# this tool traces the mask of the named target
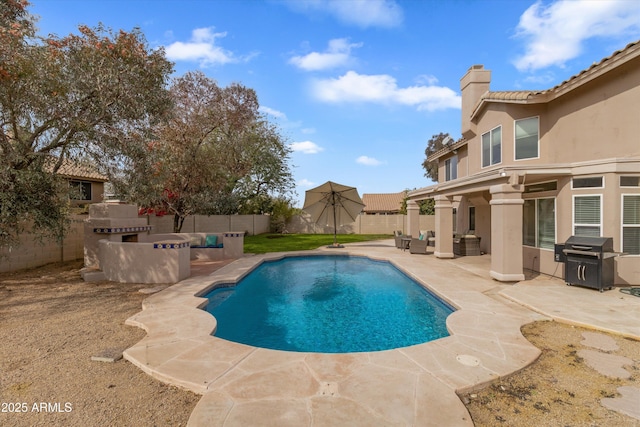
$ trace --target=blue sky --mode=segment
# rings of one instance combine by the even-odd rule
[[[94,26],[99,22],[114,29],[141,28],[152,48],[163,46],[178,76],[190,70],[200,70],[223,86],[236,81],[257,91],[262,111],[278,124],[292,148],[292,165],[300,205],[306,190],[329,180],[358,187],[360,194],[396,192],[431,185],[421,166],[427,141],[434,135],[445,131],[457,139],[460,135],[460,79],[471,65],[481,64],[492,71],[491,90],[520,90],[549,89],[640,37],[640,0],[574,0],[570,1],[468,0],[397,1],[389,0],[211,0],[153,0],[32,0],[31,13],[38,16],[40,33],[63,36],[76,31],[79,24]]]

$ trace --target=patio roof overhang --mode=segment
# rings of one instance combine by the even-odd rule
[[[485,191],[489,190],[491,186],[502,184],[509,184],[514,185],[525,184],[528,178],[533,178],[534,182],[550,178],[561,176],[568,176],[572,175],[572,166],[564,166],[562,167],[547,167],[529,168],[525,169],[521,168],[509,167],[499,168],[450,181],[419,189],[409,192],[408,196],[410,200],[420,200],[432,198],[438,195],[449,196],[456,196]]]
[[[531,183],[554,179],[564,176],[572,176],[609,173],[636,173],[640,168],[640,157],[628,157],[626,158],[610,158],[584,162],[547,165],[530,165],[526,167],[516,167],[510,166],[496,168],[442,183],[418,189],[408,192],[408,200],[420,200],[432,198],[438,195],[449,196],[457,196],[484,191],[488,191],[491,186],[501,184],[509,184],[514,185]]]

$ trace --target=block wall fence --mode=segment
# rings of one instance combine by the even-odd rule
[[[8,249],[0,249],[0,273],[8,272],[37,267],[50,263],[84,259],[84,221],[87,215],[74,215],[71,219],[70,231],[61,244],[48,240],[41,242],[34,241],[33,236],[27,233],[20,237],[20,246]],[[270,217],[265,215],[228,215],[208,216],[195,215],[186,218],[181,231],[185,233],[207,232],[216,233],[230,231],[244,231],[251,235],[261,234],[270,232]],[[393,230],[407,231],[407,215],[360,215],[355,222],[339,227],[339,234],[393,234]],[[332,234],[334,228],[317,225],[310,220],[309,215],[295,215],[286,226],[287,233]],[[173,216],[160,217],[151,215],[145,217],[148,225],[152,226],[152,234],[173,233]],[[433,230],[435,226],[434,216],[420,215],[420,230]]]

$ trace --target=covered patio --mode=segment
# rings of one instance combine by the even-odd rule
[[[447,259],[454,258],[454,234],[462,234],[471,233],[480,238],[480,249],[482,253],[491,254],[491,262],[488,271],[491,278],[503,282],[515,282],[524,280],[524,269],[532,267],[525,261],[531,257],[535,257],[537,270],[553,272],[558,267],[554,263],[552,253],[541,254],[538,249],[535,255],[527,254],[523,242],[523,206],[526,199],[522,197],[527,191],[530,183],[542,181],[550,177],[569,176],[569,171],[565,168],[542,168],[533,171],[507,167],[465,177],[410,192],[407,208],[408,220],[408,234],[419,235],[419,210],[418,201],[431,198],[435,200],[435,229],[436,237],[434,254],[436,258]]]

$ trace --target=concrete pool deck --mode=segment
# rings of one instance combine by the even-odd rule
[[[244,426],[248,425],[305,426],[361,425],[366,426],[473,426],[472,420],[457,394],[481,387],[489,382],[519,370],[536,360],[540,352],[521,335],[520,326],[536,320],[554,319],[640,339],[640,299],[614,290],[601,293],[590,289],[567,287],[562,280],[540,276],[512,285],[500,284],[489,277],[489,256],[440,260],[431,255],[412,254],[396,249],[391,240],[348,245],[345,249],[321,249],[304,253],[359,255],[388,260],[458,309],[446,320],[451,336],[420,345],[378,352],[341,354],[295,353],[257,348],[220,339],[210,335],[217,325],[214,317],[199,308],[207,301],[196,296],[218,284],[235,282],[263,260],[281,258],[284,253],[249,256],[226,265],[211,274],[200,273],[147,298],[143,304],[143,311],[130,318],[126,323],[144,328],[148,336],[125,352],[125,358],[156,378],[203,395],[190,417],[189,426]]]

